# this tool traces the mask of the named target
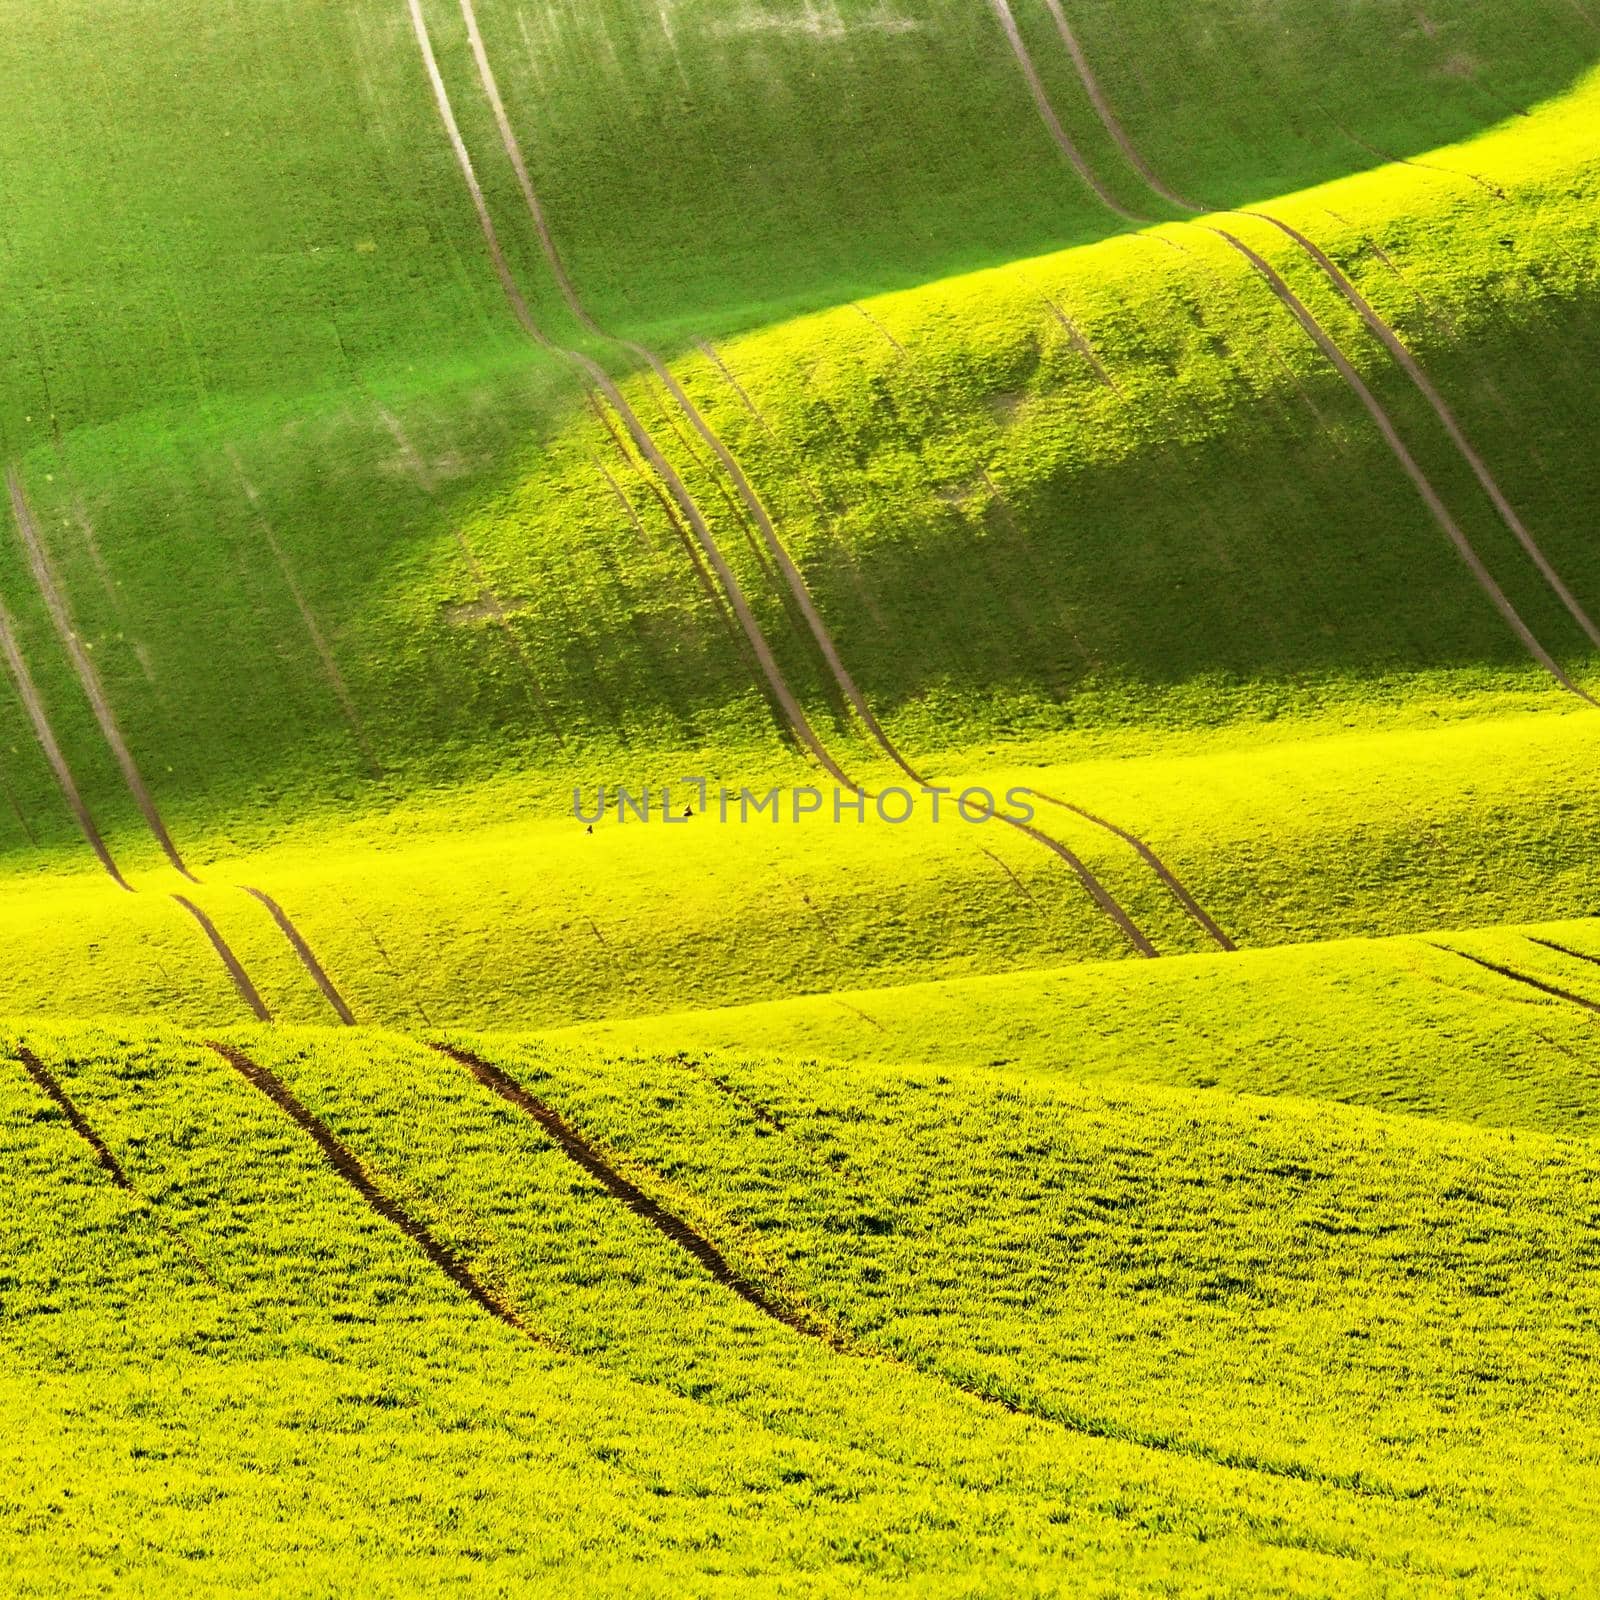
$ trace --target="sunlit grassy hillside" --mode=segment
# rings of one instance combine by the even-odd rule
[[[1592,1363],[1573,1359],[1593,1325],[1593,1148],[1561,1135],[1476,1131],[1345,1109],[1153,1089],[1093,1089],[975,1068],[817,1068],[674,1053],[619,1065],[580,1051],[482,1040],[459,1059],[392,1036],[260,1033],[209,1044],[165,1029],[12,1031],[1,1089],[8,1173],[5,1301],[8,1555],[22,1592],[77,1593],[130,1566],[150,1592],[406,1590],[471,1582],[597,1592],[1044,1592],[1085,1573],[1123,1593],[1578,1593],[1589,1580],[1593,1497],[1573,1461],[1592,1449]]]
[[[1583,420],[1593,331],[1594,35],[1571,7],[1374,9],[1334,26],[1315,8],[1163,12],[1159,51],[1146,16],[1023,5],[524,8],[435,3],[307,13],[293,4],[190,18],[182,7],[20,11],[0,164],[12,188],[3,437],[7,465],[4,912],[22,955],[2,980],[8,1006],[214,1015],[241,997],[183,896],[201,906],[272,1014],[324,1020],[329,999],[255,889],[270,896],[364,1018],[530,1025],[1097,958],[1576,915],[1595,909],[1581,842],[1600,573],[1588,529],[1600,490]],[[569,816],[572,792],[693,777],[733,784],[1030,784],[1093,815],[1041,803],[1048,837],[925,826],[590,839]],[[1515,772],[1515,841],[1480,794],[1479,771]],[[1262,767],[1241,787],[1236,752],[1260,745]],[[1125,834],[1177,871],[1178,896]]]
[[[1600,22],[1584,0],[340,0],[0,0],[0,1018],[0,1565],[16,1593],[1484,1596],[1594,1593],[1600,790],[1600,460],[1592,436],[1600,336]]]

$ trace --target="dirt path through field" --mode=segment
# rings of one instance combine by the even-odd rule
[[[1600,1014],[1600,1003],[1493,961],[1471,953],[1436,944],[1434,948],[1502,977],[1531,989],[1581,1008],[1591,1013]]]
[[[222,962],[241,997],[258,1020],[269,1023],[273,1018],[248,974],[209,916],[184,895],[174,894],[170,897],[190,915],[197,924]]]
[[[98,671],[81,640],[53,566],[41,539],[18,472],[8,467],[6,481],[14,519],[37,588],[103,736],[116,761],[128,789],[162,851],[173,867],[185,878],[196,881],[176,847],[121,730]]]
[[[443,79],[419,0],[408,0],[414,31],[440,119],[468,191],[497,276],[514,314],[527,336],[542,349],[575,367],[590,389],[602,394],[641,453],[687,520],[723,591],[766,681],[793,732],[829,775],[855,793],[858,788],[835,760],[811,724],[788,683],[700,507],[608,373],[585,353],[560,347],[538,325],[512,273]]]
[[[1600,649],[1600,630],[1565,584],[1546,554],[1510,502],[1485,461],[1467,438],[1457,417],[1395,329],[1372,306],[1343,271],[1303,232],[1274,215],[1259,210],[1242,212],[1237,215],[1259,217],[1286,235],[1312,260],[1358,314],[1427,401],[1506,526],[1572,618],[1596,647]]]
[[[569,273],[553,235],[510,118],[479,27],[473,0],[459,0],[481,85],[496,122],[504,152],[511,165],[545,259],[571,315],[590,333],[624,350],[646,364],[687,421],[713,453],[759,531],[768,555],[777,567],[831,675],[873,739],[908,776],[917,779],[875,717],[847,668],[804,580],[761,497],[726,441],[711,425],[660,355],[637,341],[613,335],[603,328],[589,311]]]
[[[701,510],[611,377],[585,353],[562,349],[538,326],[513,276],[442,77],[419,0],[409,0],[414,29],[439,116],[460,168],[494,267],[518,321],[538,346],[572,363],[618,415],[635,446],[687,518],[779,706],[792,729],[830,775],[853,793],[866,794],[843,770],[812,727],[785,678]],[[459,0],[482,88],[547,262],[569,310],[586,330],[633,353],[651,368],[690,423],[712,449],[756,523],[834,679],[873,740],[914,783],[925,784],[887,735],[843,662],[800,573],[743,468],[664,364],[643,346],[608,335],[588,311],[567,270],[547,220],[489,60],[472,0]],[[1002,815],[1002,819],[1070,866],[1093,898],[1143,956],[1157,955],[1154,945],[1076,854],[1038,829]]]
[[[465,1068],[476,1081],[533,1119],[571,1160],[667,1240],[699,1262],[715,1280],[767,1316],[793,1330],[835,1344],[840,1342],[833,1334],[769,1296],[763,1288],[731,1265],[716,1245],[681,1218],[664,1208],[607,1160],[603,1153],[550,1106],[530,1093],[506,1072],[466,1050],[436,1043],[431,1048]]]
[[[383,775],[383,769],[372,746],[351,692],[319,622],[262,507],[260,495],[254,484],[245,474],[238,456],[230,450],[230,456],[241,487],[255,514],[256,524],[286,586],[331,689],[371,776],[377,779]]]
[[[307,942],[289,916],[277,902],[263,891],[247,885],[241,885],[243,891],[262,905],[269,913],[305,969],[344,1025],[356,1026],[356,1020],[347,1004]]]
[[[183,1237],[157,1214],[150,1202],[140,1195],[120,1162],[59,1082],[30,1048],[19,1043],[12,1052],[33,1081],[60,1109],[75,1133],[90,1149],[115,1186],[140,1200],[156,1228],[184,1254],[209,1284],[217,1287],[217,1280],[208,1266]]]
[[[1104,129],[1113,140],[1129,165],[1152,193],[1180,210],[1198,213],[1205,209],[1180,196],[1166,186],[1155,172],[1149,167],[1114,113],[1070,24],[1060,0],[1044,0],[1088,97]]]
[[[0,652],[5,659],[19,697],[35,733],[35,737],[83,836],[104,869],[116,884],[127,892],[133,892],[121,873],[80,793],[74,776],[63,753],[17,640],[12,620],[4,604],[0,600]]]
[[[1003,30],[1032,97],[1038,114],[1059,150],[1082,182],[1104,206],[1124,222],[1143,226],[1151,220],[1126,209],[1101,182],[1066,131],[1052,103],[1035,61],[1023,37],[1007,0],[990,0],[991,6]]]
[[[1289,238],[1357,314],[1426,401],[1504,524],[1573,620],[1596,647],[1600,649],[1600,630],[1557,571],[1510,501],[1481,455],[1468,439],[1456,415],[1399,334],[1319,245],[1301,230],[1265,209],[1254,208],[1231,214],[1262,219]],[[1117,117],[1071,27],[1061,0],[1045,0],[1084,90],[1104,128],[1134,172],[1155,195],[1192,217],[1218,211],[1186,197],[1169,188],[1147,163]]]
[[[1073,813],[1117,837],[1132,847],[1151,868],[1195,924],[1224,951],[1235,952],[1238,947],[1203,908],[1177,876],[1145,841],[1130,831],[1111,821],[1076,804],[1061,800],[1035,787],[1031,792],[1046,802]]]
[[[403,1206],[382,1191],[353,1152],[344,1145],[324,1122],[312,1113],[275,1074],[235,1047],[207,1040],[208,1047],[276,1105],[312,1139],[330,1167],[379,1215],[420,1247],[427,1259],[483,1308],[520,1333],[533,1337],[507,1304],[485,1287],[462,1261]]]
[[[1568,676],[1541,644],[1500,587],[1399,434],[1395,423],[1342,351],[1278,273],[1264,258],[1224,228],[1209,228],[1255,268],[1276,298],[1288,309],[1368,411],[1389,448],[1485,594],[1530,655],[1566,689],[1592,706],[1597,702]]]
[[[18,1044],[12,1052],[33,1081],[59,1108],[78,1137],[85,1143],[116,1186],[130,1193],[134,1191],[134,1185],[109,1147],[88,1121],[76,1104],[30,1048]]]
[[[1528,942],[1552,952],[1589,965],[1600,966],[1600,955],[1589,954],[1546,939],[1527,935]]]

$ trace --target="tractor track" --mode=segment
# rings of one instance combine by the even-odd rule
[[[124,892],[134,892],[123,876],[85,802],[60,746],[17,639],[13,623],[4,601],[0,598],[0,653],[4,656],[15,687],[38,743],[85,840],[108,875]]]
[[[1367,410],[1389,448],[1480,587],[1531,657],[1540,664],[1561,686],[1592,706],[1598,703],[1570,677],[1542,645],[1501,588],[1400,435],[1395,422],[1340,348],[1280,275],[1263,257],[1225,229],[1210,228],[1253,266],[1277,299],[1286,307]]]
[[[223,937],[210,917],[192,901],[183,895],[174,893],[171,898],[186,911],[199,927],[224,965],[240,996],[258,1020],[269,1023],[274,1019],[239,959]]]
[[[1529,943],[1580,962],[1600,967],[1600,956],[1580,951],[1554,941],[1530,935],[1525,935]]]
[[[230,448],[229,453],[242,489],[254,513],[256,524],[287,588],[327,681],[371,777],[377,779],[383,777],[383,768],[371,743],[351,692],[319,622],[261,505],[260,495],[254,484],[244,473],[238,457]]]
[[[1399,334],[1319,245],[1301,230],[1266,210],[1254,208],[1231,213],[1264,221],[1290,240],[1361,320],[1429,406],[1502,522],[1571,618],[1595,646],[1600,648],[1600,630],[1567,586],[1464,431],[1457,416]],[[1062,0],[1045,0],[1081,85],[1103,127],[1131,169],[1156,197],[1192,218],[1218,212],[1171,189],[1148,164],[1115,113],[1068,20]],[[1518,618],[1458,528],[1435,508],[1436,493],[1420,483],[1420,467],[1413,471],[1407,449],[1399,458],[1459,550],[1467,546],[1469,568],[1530,652],[1567,688],[1592,703],[1596,703],[1559,670]],[[1314,332],[1303,313],[1304,307],[1276,274],[1267,275],[1262,259],[1225,230],[1211,227],[1265,276],[1271,288],[1299,320],[1374,417],[1392,450],[1399,436],[1392,423],[1379,418],[1374,397],[1333,344],[1331,336]],[[1031,70],[1030,85],[1038,81],[1037,70]],[[1012,28],[1013,49],[1021,41]],[[1026,57],[1026,45],[1021,46],[1020,62]],[[1113,207],[1125,221],[1128,213]]]
[[[481,86],[545,259],[569,312],[586,331],[643,361],[717,459],[742,500],[808,629],[826,668],[875,745],[916,785],[928,786],[887,734],[849,671],[775,523],[737,458],[696,406],[665,362],[644,345],[609,334],[589,312],[560,254],[490,62],[472,0],[458,0]],[[407,0],[438,113],[469,192],[496,274],[524,331],[542,348],[577,367],[620,419],[638,451],[688,518],[788,723],[828,773],[854,794],[868,792],[847,776],[811,726],[784,677],[700,509],[614,381],[590,356],[560,347],[538,325],[512,273],[443,80],[419,0]],[[1078,855],[1039,829],[998,812],[998,818],[1055,855],[1072,870],[1101,911],[1113,921],[1139,954],[1152,958],[1160,952]]]
[[[1129,830],[1079,805],[1060,799],[1034,787],[1031,792],[1041,800],[1077,815],[1128,844],[1148,865],[1194,923],[1220,948],[1228,952],[1236,952],[1238,947],[1202,907],[1183,883],[1147,842]]]
[[[121,730],[98,671],[80,637],[52,563],[41,538],[16,467],[7,468],[6,480],[13,516],[38,591],[106,743],[110,749],[130,793],[167,860],[180,875],[192,882],[197,881],[179,853]]]
[[[74,1101],[31,1049],[20,1044],[13,1047],[11,1053],[22,1066],[36,1085],[62,1112],[75,1134],[89,1147],[99,1164],[118,1188],[130,1193],[136,1192],[131,1179],[105,1141],[92,1126]]]
[[[879,723],[846,666],[806,584],[768,510],[733,451],[692,400],[666,362],[657,353],[640,342],[610,334],[590,313],[567,269],[552,232],[506,108],[477,21],[473,0],[459,0],[481,85],[496,122],[503,150],[514,172],[545,259],[571,314],[588,333],[612,344],[645,363],[697,435],[712,452],[760,534],[769,559],[775,564],[828,670],[874,742],[910,777],[916,777]]]
[[[700,1263],[715,1281],[762,1313],[791,1330],[818,1339],[836,1348],[842,1345],[840,1337],[769,1295],[759,1284],[733,1266],[715,1244],[678,1215],[666,1209],[618,1169],[603,1152],[553,1108],[529,1092],[508,1073],[467,1050],[438,1042],[430,1047],[465,1069],[477,1082],[535,1121],[573,1163],[582,1169],[665,1239]]]
[[[606,401],[692,527],[789,725],[832,778],[852,793],[867,792],[847,776],[815,732],[784,677],[698,505],[610,376],[590,356],[558,346],[539,326],[513,276],[443,80],[419,0],[408,0],[414,29],[438,113],[464,179],[496,273],[516,318],[536,345],[574,365]],[[913,782],[926,786],[886,736],[842,662],[804,582],[745,473],[663,363],[643,346],[611,338],[590,315],[570,278],[548,224],[494,76],[470,0],[460,0],[480,80],[545,257],[569,310],[585,329],[632,352],[648,364],[725,467],[766,537],[770,529],[770,550],[810,626],[828,667],[875,742]],[[1140,954],[1155,956],[1155,947],[1076,854],[1038,830],[1001,814],[1001,818],[1062,859],[1078,876],[1102,910],[1115,921]]]
[[[530,1093],[505,1071],[465,1049],[432,1041],[428,1047],[465,1069],[475,1080],[536,1122],[569,1158],[669,1242],[704,1266],[716,1282],[789,1330],[815,1340],[844,1357],[880,1363],[893,1370],[913,1374],[990,1409],[1076,1435],[1264,1476],[1314,1482],[1365,1498],[1400,1500],[1411,1498],[1408,1492],[1354,1473],[1337,1473],[1247,1453],[1223,1450],[1172,1436],[1155,1434],[1060,1409],[1034,1406],[946,1369],[936,1358],[895,1352],[864,1341],[850,1329],[819,1324],[769,1296],[766,1291],[732,1267],[714,1243],[657,1202],[610,1163],[605,1154],[553,1108]],[[782,1128],[782,1120],[767,1113],[759,1118],[770,1127]],[[846,1178],[858,1176],[846,1168],[836,1168]],[[734,1099],[749,1104],[735,1091]]]
[[[276,1074],[260,1065],[239,1048],[209,1040],[207,1046],[280,1109],[312,1140],[329,1166],[380,1216],[418,1246],[430,1262],[478,1305],[521,1334],[535,1338],[510,1307],[479,1280],[469,1267],[398,1201],[383,1192],[356,1155],[324,1123],[302,1103]]]
[[[589,393],[602,395],[644,459],[682,513],[723,590],[733,614],[790,729],[830,776],[852,792],[860,792],[818,736],[777,662],[773,652],[698,503],[609,374],[590,355],[558,345],[537,322],[511,270],[442,76],[419,0],[407,0],[414,31],[439,118],[469,194],[494,269],[506,299],[524,332],[537,346],[575,369]]]
[[[247,885],[241,885],[242,890],[265,908],[284,936],[305,969],[343,1024],[347,1026],[356,1026],[356,1020],[348,1005],[296,925],[276,900],[261,890]]]
[[[113,1184],[139,1201],[148,1211],[150,1219],[161,1233],[174,1243],[213,1287],[218,1287],[217,1280],[210,1269],[183,1237],[157,1214],[152,1204],[141,1195],[110,1147],[85,1116],[72,1098],[31,1048],[19,1043],[10,1051],[35,1084],[61,1111],[73,1131],[88,1147]]]
[[[14,468],[7,471],[6,480],[14,519],[39,593],[90,707],[102,736],[147,827],[169,863],[188,882],[199,887],[201,880],[187,865],[163,819],[122,732],[99,673],[78,634],[66,595],[41,538],[19,476]],[[99,859],[121,888],[135,893],[119,872],[90,817],[52,734],[45,744],[49,725],[4,612],[0,606],[0,641],[17,681],[37,731],[70,803]],[[305,969],[341,1020],[349,1025],[354,1019],[309,945],[277,903],[258,889],[244,887],[270,914]],[[268,1020],[268,1011],[252,979],[209,917],[185,896],[171,896],[199,924],[247,1005],[260,1020]]]
[[[1433,944],[1434,948],[1511,981],[1548,996],[1579,1007],[1593,1014],[1600,1015],[1600,1003],[1576,993],[1483,957],[1442,944]]]

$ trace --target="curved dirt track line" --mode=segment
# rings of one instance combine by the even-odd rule
[[[1433,948],[1471,963],[1492,973],[1549,996],[1577,1006],[1593,1014],[1600,1014],[1600,1003],[1477,955],[1436,944]]]
[[[16,470],[8,469],[6,479],[16,526],[23,541],[35,582],[94,714],[96,722],[117,763],[129,791],[169,863],[192,884],[200,881],[185,863],[160,814],[122,734],[98,672],[79,639],[65,596],[43,543]],[[353,1021],[309,947],[278,908],[253,889],[245,890],[266,904],[305,967],[344,1021]],[[266,1012],[257,990],[209,920],[184,898],[175,896],[200,922],[243,996],[259,1017]],[[123,888],[130,888],[114,870],[110,869]]]
[[[1178,209],[1197,213],[1203,209],[1169,189],[1144,159],[1116,116],[1070,24],[1060,0],[1044,0],[1086,93],[1104,129],[1108,133],[1131,168],[1153,194]]]
[[[1480,453],[1471,444],[1454,412],[1396,330],[1317,243],[1299,229],[1265,209],[1253,208],[1232,213],[1257,218],[1278,229],[1302,251],[1359,317],[1429,405],[1500,518],[1556,597],[1592,643],[1600,649],[1600,630],[1570,590],[1511,503]],[[1194,217],[1216,211],[1169,189],[1147,163],[1117,117],[1069,23],[1060,0],[1046,0],[1081,83],[1102,124],[1133,171],[1156,196]]]
[[[1055,855],[1071,869],[1102,912],[1116,924],[1139,954],[1147,958],[1158,958],[1160,951],[1082,859],[1066,845],[1034,826],[1000,812],[995,812],[995,820],[1004,822]]]
[[[1150,220],[1125,208],[1098,178],[1066,131],[1050,99],[1033,57],[1023,37],[1007,0],[990,0],[990,5],[1005,35],[1032,97],[1038,114],[1060,152],[1082,182],[1103,205],[1123,221],[1142,225]]]
[[[602,1152],[546,1103],[531,1094],[506,1072],[469,1051],[436,1042],[431,1048],[462,1066],[479,1083],[534,1120],[574,1164],[580,1167],[664,1238],[699,1262],[718,1284],[729,1289],[760,1312],[792,1330],[838,1346],[838,1338],[768,1295],[759,1285],[732,1266],[717,1246],[677,1215],[665,1209],[606,1159]]]
[[[589,355],[557,345],[537,323],[512,273],[443,79],[419,0],[408,0],[414,31],[440,119],[473,204],[497,278],[519,324],[535,345],[575,367],[591,391],[598,391],[611,406],[639,451],[688,521],[723,590],[768,685],[792,730],[833,779],[854,792],[859,792],[818,736],[787,682],[766,639],[698,504],[613,380]]]
[[[803,453],[786,444],[740,379],[709,340],[696,340],[696,346],[709,361],[745,410],[766,436],[787,455],[823,527],[842,558],[849,565],[858,598],[880,628],[887,628],[887,619],[866,584],[855,554],[840,535],[834,515],[830,510],[815,479],[807,469]],[[881,324],[874,324],[885,333]]]
[[[1353,1474],[1336,1474],[1247,1454],[1219,1450],[1194,1441],[1142,1432],[1086,1416],[1030,1406],[945,1370],[934,1358],[903,1354],[865,1342],[848,1330],[818,1325],[779,1303],[733,1269],[714,1244],[658,1204],[606,1161],[605,1156],[551,1107],[530,1094],[507,1073],[465,1049],[433,1041],[428,1047],[466,1069],[478,1082],[535,1120],[572,1161],[670,1241],[703,1264],[717,1281],[790,1330],[817,1340],[837,1353],[917,1375],[990,1408],[1080,1436],[1199,1461],[1230,1470],[1310,1482],[1368,1498],[1405,1499],[1407,1493]],[[735,1091],[731,1094],[768,1126],[783,1129],[784,1122]]]
[[[874,740],[909,777],[916,777],[882,728],[848,670],[803,578],[761,498],[727,443],[711,425],[658,354],[638,341],[619,337],[606,331],[588,310],[561,256],[505,105],[479,26],[473,0],[459,0],[482,89],[494,116],[504,151],[513,169],[544,256],[569,311],[588,332],[642,359],[716,458],[759,531],[768,554],[777,567],[831,675]]]
[[[829,775],[855,794],[867,792],[844,772],[816,733],[783,676],[770,647],[696,502],[610,376],[587,355],[559,347],[537,324],[513,276],[443,80],[419,0],[408,0],[414,29],[438,113],[469,192],[496,274],[519,322],[537,345],[574,365],[611,406],[642,455],[686,517],[718,579],[784,717]],[[574,317],[597,338],[611,339],[587,311],[562,261],[503,102],[478,26],[472,0],[460,0],[480,79],[549,266]],[[1001,819],[1056,855],[1075,873],[1102,911],[1116,923],[1139,954],[1154,958],[1159,952],[1077,854],[1037,829],[1001,814]],[[835,677],[879,746],[916,784],[924,783],[894,747],[840,661],[830,638],[824,651],[825,662],[839,665]],[[626,341],[612,341],[632,350],[654,368],[692,421],[699,413],[653,354]],[[702,418],[703,435],[759,507],[747,478]],[[794,597],[815,617],[803,580],[773,531],[774,553],[799,585]]]
[[[15,524],[21,537],[34,581],[103,736],[114,757],[130,793],[167,860],[186,880],[196,881],[176,847],[121,730],[98,671],[81,642],[62,589],[41,538],[18,473],[13,466],[7,469],[6,480]]]
[[[307,942],[289,916],[277,902],[263,891],[247,885],[241,885],[243,892],[252,897],[266,909],[294,951],[303,966],[344,1025],[355,1026],[356,1020],[347,1004]]]
[[[99,1164],[117,1187],[130,1193],[134,1192],[134,1187],[126,1172],[109,1147],[88,1121],[76,1104],[30,1048],[18,1044],[11,1052],[40,1090],[46,1094],[62,1112],[74,1132],[91,1150]]]
[[[1541,644],[1500,587],[1399,434],[1394,421],[1329,334],[1277,272],[1263,257],[1223,228],[1209,228],[1249,262],[1334,367],[1371,416],[1392,453],[1481,588],[1527,651],[1560,685],[1592,706],[1598,703],[1569,677]]]
[[[206,1045],[277,1106],[312,1139],[328,1164],[375,1212],[419,1246],[429,1261],[484,1309],[520,1333],[532,1337],[513,1311],[477,1279],[468,1266],[395,1200],[382,1192],[359,1160],[318,1117],[313,1114],[276,1075],[235,1047],[209,1040]]]
[[[1528,942],[1550,951],[1590,965],[1600,966],[1600,955],[1586,953],[1556,942],[1530,935],[1526,935]]]
[[[0,599],[0,653],[4,656],[20,700],[33,728],[36,739],[84,838],[109,876],[123,891],[133,892],[121,873],[84,801],[57,739],[16,637],[12,618]]]
[[[174,894],[170,897],[189,914],[198,925],[227,970],[238,992],[257,1019],[269,1023],[273,1018],[242,964],[207,914],[184,895]]]
[[[1130,831],[1107,819],[1080,806],[1035,788],[1030,791],[1043,801],[1075,814],[1115,836],[1132,847],[1151,868],[1194,923],[1225,952],[1237,952],[1238,946],[1207,913],[1177,876],[1145,841]]]
[[[148,1208],[149,1217],[159,1231],[178,1247],[209,1283],[216,1287],[217,1281],[210,1269],[184,1238],[161,1218],[141,1195],[112,1151],[57,1080],[29,1047],[19,1044],[11,1051],[33,1081],[60,1109],[74,1132],[88,1147],[116,1187],[136,1197]]]
[[[1504,493],[1483,458],[1468,440],[1456,415],[1391,324],[1382,317],[1348,277],[1314,241],[1287,222],[1262,210],[1237,213],[1266,221],[1290,238],[1318,267],[1383,345],[1428,403],[1504,523],[1562,605],[1594,645],[1600,649],[1600,629],[1576,599]]]

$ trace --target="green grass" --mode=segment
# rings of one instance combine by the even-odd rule
[[[39,704],[0,662],[0,1017],[0,1409],[0,1558],[17,1593],[364,1593],[1486,1596],[1593,1592],[1599,964],[1593,710],[1539,667],[1466,566],[1360,396],[1362,385],[1509,603],[1576,688],[1600,697],[1595,644],[1538,572],[1436,407],[1275,217],[1308,233],[1406,345],[1580,605],[1600,612],[1600,469],[1593,446],[1600,24],[1580,1],[1061,0],[1105,117],[1044,0],[416,1],[510,280],[542,330],[617,383],[650,451],[563,355],[523,336],[436,108],[408,0],[12,1],[0,71],[0,457],[32,511],[0,501],[0,603]],[[905,784],[827,653],[833,648],[886,737],[929,782],[1032,793],[1044,840],[995,824],[811,820],[580,824],[573,790],[822,783],[785,695],[868,790]],[[354,1188],[214,1044],[269,1068],[365,1174]],[[472,16],[574,297],[547,258],[477,70]],[[746,477],[759,515],[644,357],[601,329],[650,344]],[[1350,363],[1342,373],[1218,227],[1263,255]],[[542,1125],[435,1048],[467,1044],[544,1102]],[[128,888],[101,871],[47,751],[53,739]],[[772,659],[766,669],[703,550],[715,541]],[[1051,844],[1075,856],[1136,928],[1125,933]],[[757,524],[767,513],[804,586],[798,599]],[[166,861],[139,780],[195,876]]]
[[[1600,925],[1590,921],[1291,946],[1226,956],[1190,956],[1154,964],[1089,965],[785,999],[726,1009],[584,1024],[546,1034],[550,1043],[627,1057],[680,1050],[844,1064],[853,1069],[984,1069],[997,1079],[1167,1087],[1339,1103],[1410,1116],[1559,1135],[1593,1135],[1600,1112],[1600,1050],[1583,999],[1600,1002],[1600,977],[1586,956],[1600,959]],[[1545,993],[1474,965],[1465,952],[1566,993]]]
[[[1044,1591],[1085,1569],[1121,1592],[1504,1592],[1505,1584],[1578,1592],[1592,1507],[1567,1464],[1585,1449],[1593,1398],[1571,1352],[1593,1310],[1585,1274],[1595,1157],[1583,1143],[1164,1089],[1098,1090],[965,1068],[803,1068],[754,1057],[710,1067],[683,1053],[620,1064],[549,1044],[481,1043],[646,1188],[834,1342],[790,1332],[740,1300],[568,1162],[539,1130],[445,1059],[395,1037],[266,1032],[240,1041],[352,1150],[375,1180],[516,1309],[532,1338],[477,1309],[320,1162],[308,1138],[207,1049],[175,1032],[121,1027],[23,1030],[136,1186],[123,1196],[17,1066],[6,1078],[7,1226],[8,1545],[22,1593],[76,1593],[131,1565],[151,1592],[224,1586],[282,1593],[461,1585],[824,1592],[859,1583],[897,1592]]]

